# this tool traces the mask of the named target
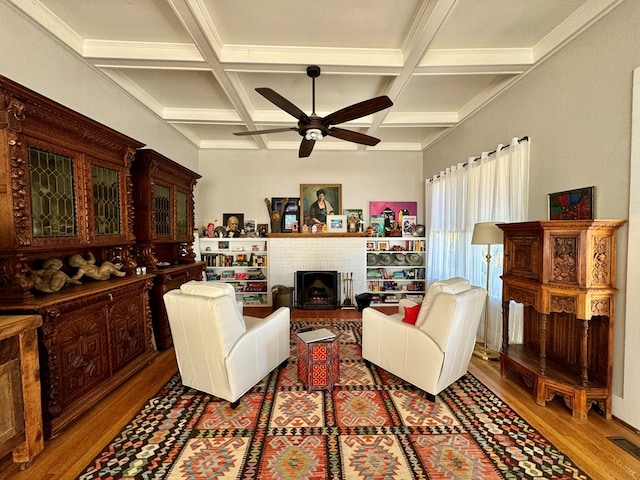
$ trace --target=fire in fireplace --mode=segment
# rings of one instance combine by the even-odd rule
[[[296,307],[303,309],[337,309],[340,304],[338,281],[338,271],[297,271],[295,280],[296,300]]]

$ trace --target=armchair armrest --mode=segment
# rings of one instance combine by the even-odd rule
[[[416,326],[403,322],[399,314],[389,315],[370,308],[363,311],[362,324],[363,331],[362,338],[362,355],[364,359],[373,363],[401,378],[428,391],[434,392],[444,360],[444,353],[432,338]]]
[[[230,382],[241,381],[250,379],[249,383],[256,383],[277,366],[289,357],[290,351],[290,311],[288,307],[281,307],[265,318],[259,318],[248,316],[244,316],[246,331],[238,340],[229,353],[225,361],[228,371],[235,373],[229,375]]]

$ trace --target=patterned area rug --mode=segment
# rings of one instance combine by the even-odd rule
[[[542,479],[589,479],[587,475],[474,377],[468,374],[440,394],[435,403],[428,401],[423,392],[375,366],[368,369],[361,357],[361,322],[343,321],[332,324],[312,323],[313,327],[326,326],[340,332],[340,378],[332,393],[318,391],[308,392],[298,380],[295,338],[292,331],[292,354],[286,365],[276,370],[242,398],[238,409],[231,410],[228,402],[182,386],[178,374],[161,390],[86,469],[80,479],[302,479]],[[304,322],[294,322],[291,329],[299,329],[311,325]]]

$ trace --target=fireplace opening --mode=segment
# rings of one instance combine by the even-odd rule
[[[303,309],[337,309],[340,304],[338,281],[338,271],[297,271],[295,280],[296,300],[296,307]]]

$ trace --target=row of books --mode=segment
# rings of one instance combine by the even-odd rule
[[[425,271],[421,268],[417,268],[400,270],[395,270],[389,273],[386,268],[378,268],[374,269],[367,269],[367,279],[390,279],[405,280],[424,279],[424,275]]]
[[[253,293],[267,293],[267,287],[266,282],[249,282],[243,283],[230,281],[229,284],[233,286],[236,293],[250,292]],[[207,276],[207,280],[217,280],[217,279]]]
[[[239,272],[234,270],[214,271],[207,271],[206,274],[207,279],[212,281],[217,280],[234,280],[257,281],[261,281],[263,282],[267,279],[261,269],[250,269],[246,272]]]
[[[411,291],[409,292],[417,291],[422,292],[425,288],[425,282],[402,283],[400,284],[396,282],[390,281],[367,281],[367,290],[370,292],[402,291]]]
[[[409,240],[401,239],[395,239],[391,237],[387,240],[367,241],[367,251],[404,251],[423,252],[425,247],[425,242],[421,239],[413,239]]]
[[[242,266],[263,267],[267,267],[267,255],[259,254],[249,254],[244,253],[242,254],[237,254],[233,255],[227,254],[204,255],[205,264],[209,267],[225,267]]]

